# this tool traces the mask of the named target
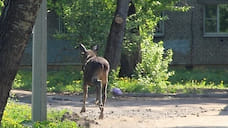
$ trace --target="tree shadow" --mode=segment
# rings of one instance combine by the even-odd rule
[[[228,115],[228,105],[222,109],[219,114],[220,115]]]
[[[228,98],[226,97],[211,97],[191,96],[179,96],[179,97],[164,95],[163,96],[159,95],[150,95],[152,96],[144,97],[131,97],[125,96],[117,97],[109,96],[108,100],[107,101],[106,106],[122,107],[127,106],[142,106],[146,105],[151,106],[160,106],[173,105],[192,104],[213,103],[223,104],[227,104],[228,102]],[[53,94],[49,94],[48,92],[47,97],[47,104],[54,106],[64,106],[81,107],[82,103],[82,95],[73,95]],[[24,103],[31,104],[31,97],[32,93],[31,92],[27,93],[22,92],[18,92],[14,94],[13,99],[15,99],[20,102]],[[95,103],[95,97],[97,97],[93,94],[89,94],[89,96],[87,100],[87,105],[91,105]],[[220,114],[221,115],[228,115],[228,106],[222,110]]]

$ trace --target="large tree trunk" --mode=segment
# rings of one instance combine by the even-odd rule
[[[121,54],[121,58],[120,63],[121,61],[119,76],[123,77],[128,76],[126,77],[131,77],[135,70],[136,65],[141,61],[141,56],[140,52],[141,48],[140,46],[140,42],[135,42],[135,41],[130,39],[131,43],[136,43],[133,45],[136,45],[134,50],[128,51],[123,51]],[[134,14],[136,14],[136,9],[134,4],[131,0],[128,12],[128,16],[130,16]],[[134,28],[130,30],[125,30],[131,34],[134,34],[139,35],[139,28],[137,27],[135,28]]]
[[[5,0],[6,5],[3,10],[2,15],[0,18],[0,122],[1,122],[3,114],[12,85],[13,81],[18,70],[21,58],[24,50],[32,31],[32,28],[34,24],[37,12],[42,1],[43,0]]]
[[[121,51],[122,43],[124,35],[125,27],[126,23],[126,19],[128,12],[129,4],[130,0],[118,0],[117,2],[117,6],[114,18],[112,23],[110,32],[108,38],[106,47],[104,57],[109,61],[111,69],[117,69],[118,66],[120,62]]]

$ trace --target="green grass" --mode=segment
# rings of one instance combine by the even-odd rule
[[[121,89],[122,91],[127,92],[142,92],[163,93],[200,93],[203,91],[201,90],[210,89],[228,89],[228,70],[220,69],[198,69],[192,70],[178,69],[174,69],[175,73],[173,76],[171,76],[167,82],[160,82],[159,84],[151,83],[147,83],[146,85],[138,80],[133,78],[116,78],[115,76],[115,80],[112,85],[113,87],[117,87]]]
[[[118,78],[116,73],[110,74],[109,81],[109,90],[115,87],[119,88],[124,92],[128,92],[133,93],[131,92],[152,93],[197,93],[197,90],[202,89],[228,89],[228,70],[220,69],[196,69],[192,70],[178,69],[174,69],[175,73],[172,77],[170,77],[168,81],[164,81],[157,84],[148,82],[149,83],[145,84],[146,82],[140,82],[143,81],[133,78]],[[73,92],[82,93],[82,73],[72,70],[66,70],[62,71],[48,71],[47,90],[50,92]],[[18,89],[31,90],[32,76],[32,71],[20,70],[17,75],[13,87],[14,89]]]
[[[1,128],[27,128],[32,126],[35,128],[77,128],[77,126],[76,122],[75,122],[68,120],[61,121],[61,117],[68,111],[64,110],[59,111],[55,110],[48,110],[47,119],[47,121],[39,122],[32,123],[31,118],[31,106],[23,104],[21,104],[11,100],[9,100],[5,109],[4,114],[2,120],[2,124]]]
[[[82,90],[81,85],[82,85],[81,81],[82,77],[82,73],[78,71],[74,71],[69,69],[68,70],[60,71],[49,71],[47,75],[48,75],[47,80],[47,91],[50,92],[82,92]],[[29,70],[19,70],[14,81],[13,88],[16,89],[31,90],[32,88],[32,72]]]
[[[220,84],[223,80],[223,82],[227,87],[228,81],[228,70],[224,69],[198,69],[190,70],[180,69],[176,69],[175,71],[175,75],[173,76],[169,79],[172,84],[181,83],[185,83],[193,80],[196,81],[206,81],[206,84],[210,83],[214,83],[216,85]]]

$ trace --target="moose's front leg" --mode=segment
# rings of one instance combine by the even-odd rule
[[[85,112],[86,111],[85,104],[86,100],[88,96],[88,88],[87,84],[84,84],[83,87],[83,105],[80,113]]]

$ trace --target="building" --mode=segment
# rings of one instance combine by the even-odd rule
[[[165,21],[159,25],[159,30],[155,37],[155,41],[163,40],[166,48],[171,48],[174,53],[172,65],[192,66],[209,65],[217,66],[220,65],[228,65],[228,4],[228,0],[182,0],[179,4],[186,4],[192,7],[188,12],[164,12],[164,14],[168,16],[168,20]]]

